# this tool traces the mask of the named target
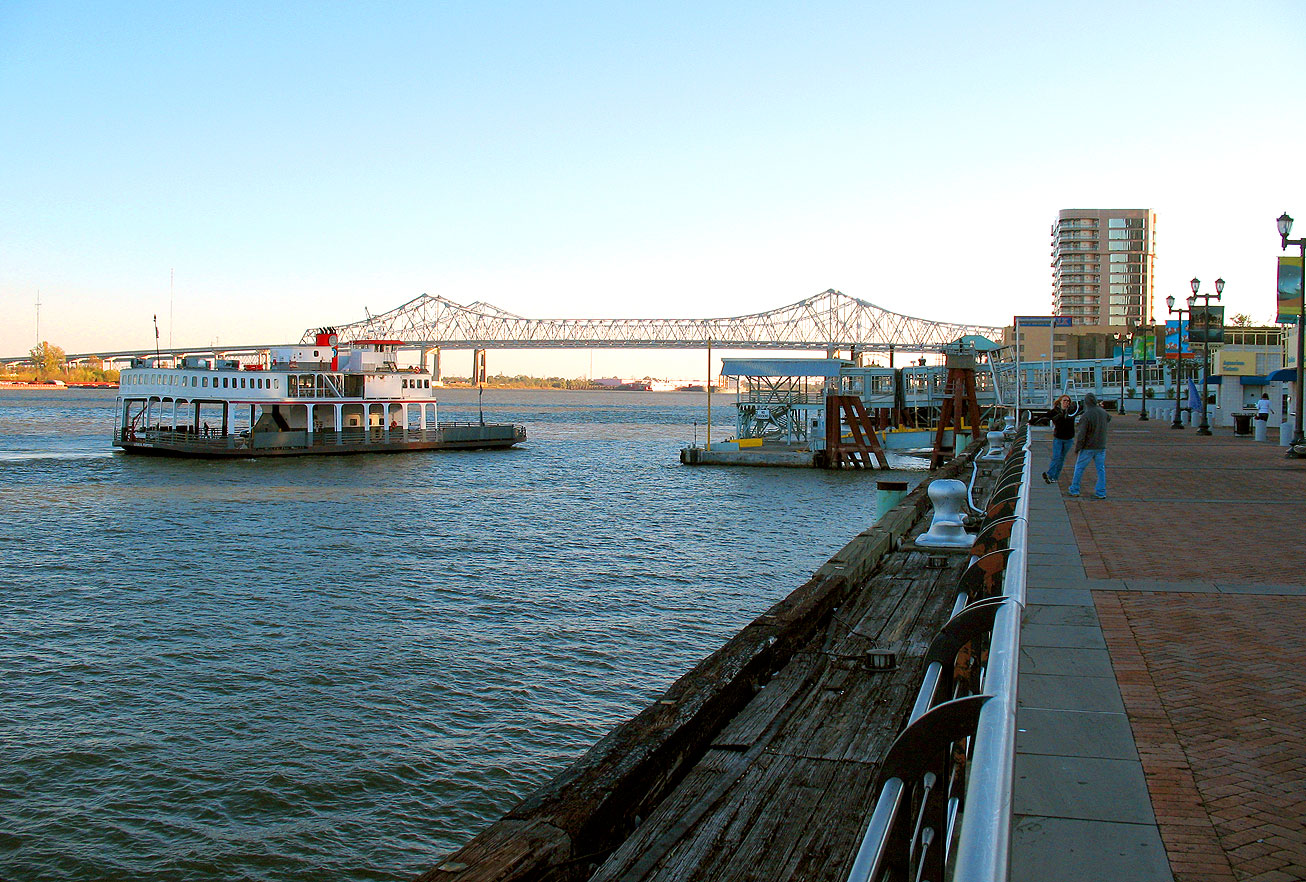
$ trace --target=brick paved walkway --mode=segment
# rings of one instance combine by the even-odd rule
[[[1306,460],[1287,460],[1278,445],[1234,437],[1230,429],[1217,429],[1212,437],[1198,437],[1194,429],[1172,430],[1166,421],[1139,422],[1132,413],[1113,418],[1107,452],[1108,500],[1091,499],[1093,467],[1088,467],[1079,499],[1064,497],[1089,578],[1128,578],[1167,581],[1236,581],[1301,584],[1306,566]],[[1063,490],[1070,483],[1070,462],[1060,476]]]
[[[1225,428],[1208,438],[1128,415],[1114,419],[1108,447],[1108,500],[1063,497],[1088,580],[1120,580],[1093,591],[1093,601],[1142,765],[1153,809],[1174,877],[1181,882],[1232,880],[1306,880],[1306,580],[1306,460],[1286,460],[1280,447],[1235,437]]]

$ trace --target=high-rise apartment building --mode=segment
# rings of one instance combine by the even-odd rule
[[[1131,326],[1150,324],[1154,319],[1153,300],[1156,216],[1150,209],[1071,209],[1060,211],[1057,222],[1052,228],[1053,315],[1070,316],[1074,325]]]

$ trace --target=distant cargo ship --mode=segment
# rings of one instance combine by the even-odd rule
[[[160,360],[140,360],[121,373],[113,443],[127,452],[191,457],[220,458],[512,447],[527,438],[521,425],[460,422],[439,424],[429,374],[396,366],[398,340],[358,340],[342,345],[331,328],[317,332],[315,344],[272,349],[268,366],[245,366],[236,361],[205,357],[184,357],[180,366],[164,366]]]

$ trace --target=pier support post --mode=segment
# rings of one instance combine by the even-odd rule
[[[471,381],[473,385],[483,384],[486,380],[487,375],[486,350],[482,349],[475,349],[473,352],[473,364]]]

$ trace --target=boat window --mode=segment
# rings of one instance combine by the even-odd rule
[[[279,378],[275,378],[272,381],[274,389],[275,388],[279,388]]]
[[[207,387],[209,382],[209,378],[205,377],[204,377],[201,382],[202,387]]]
[[[246,378],[242,377],[240,381],[241,383],[241,388],[246,388]]]

